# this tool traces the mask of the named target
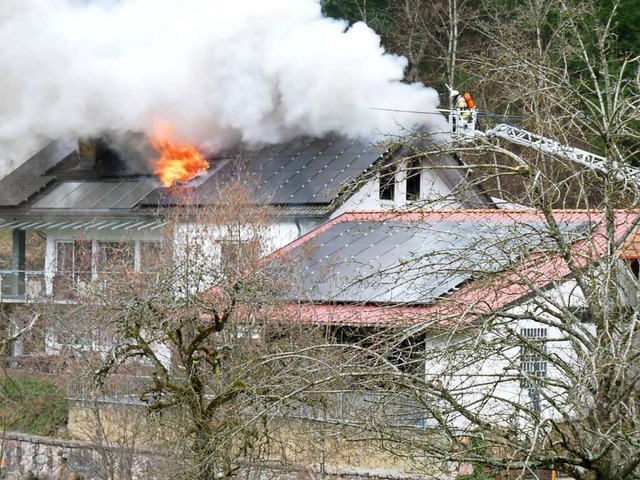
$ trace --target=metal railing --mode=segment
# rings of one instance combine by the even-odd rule
[[[136,405],[147,405],[139,399],[143,390],[152,384],[152,377],[141,375],[108,375],[103,385],[98,386],[95,382],[94,378],[86,376],[77,376],[68,378],[66,395],[68,400],[75,401],[85,405],[91,404],[95,402],[102,403],[106,403]]]
[[[0,270],[0,302],[24,302],[50,300],[79,300],[93,294],[103,292],[114,285],[126,285],[123,280],[131,281],[134,276],[139,280],[143,277],[145,282],[152,283],[158,280],[158,273],[146,272],[142,273],[130,271],[107,271],[95,273],[89,272],[50,272],[30,270]]]
[[[0,299],[5,300],[29,300],[44,297],[45,293],[45,271],[15,270],[0,270]]]

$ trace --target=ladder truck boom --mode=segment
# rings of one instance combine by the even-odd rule
[[[477,111],[473,102],[469,103],[474,107],[466,106],[457,90],[450,89],[451,95],[451,108],[449,118],[450,128],[453,140],[459,142],[465,142],[480,138],[500,138],[516,144],[531,148],[541,152],[564,158],[572,162],[606,174],[610,166],[616,168],[617,176],[623,180],[631,180],[640,184],[640,170],[629,166],[621,166],[614,163],[608,166],[607,158],[581,149],[560,144],[558,141],[552,139],[509,124],[501,123],[484,132],[477,129]]]
[[[532,148],[549,154],[561,156],[578,164],[605,172],[607,159],[602,156],[594,154],[578,148],[566,146],[552,139],[536,134],[515,126],[507,124],[499,124],[483,134],[489,138],[496,137],[501,138],[516,144]]]

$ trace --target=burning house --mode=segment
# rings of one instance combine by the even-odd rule
[[[56,286],[65,285],[65,295],[97,277],[102,267],[117,256],[135,272],[145,272],[145,257],[149,251],[160,248],[161,232],[169,214],[188,207],[201,207],[215,203],[215,193],[231,181],[243,178],[255,193],[255,201],[269,206],[273,213],[270,251],[283,246],[337,215],[352,210],[390,210],[424,204],[431,199],[437,199],[436,207],[467,207],[490,206],[480,192],[457,189],[464,180],[457,170],[438,170],[437,164],[456,161],[452,157],[425,158],[408,166],[402,158],[406,150],[382,151],[374,144],[337,137],[319,138],[300,138],[290,142],[251,150],[234,150],[205,160],[202,155],[193,166],[187,147],[174,147],[173,154],[168,143],[156,147],[162,156],[149,162],[141,152],[100,142],[54,141],[0,181],[0,228],[12,234],[12,267],[1,272],[1,300],[6,303],[32,301],[61,295]],[[44,257],[32,261],[38,268],[27,264],[26,233],[38,231],[46,241]],[[186,180],[179,180],[175,169],[185,164],[190,169]],[[182,160],[170,164],[171,154]],[[466,196],[451,194],[458,191]]]
[[[105,265],[116,258],[134,271],[144,272],[146,252],[158,248],[167,212],[212,204],[212,195],[232,179],[245,177],[259,202],[273,209],[271,250],[277,249],[344,211],[403,208],[419,200],[433,200],[437,207],[487,206],[491,203],[475,190],[450,195],[465,179],[456,169],[437,169],[441,165],[458,166],[458,160],[447,156],[405,161],[406,147],[390,151],[358,139],[393,140],[415,129],[441,133],[447,130],[446,119],[437,112],[439,93],[423,85],[402,82],[407,59],[384,52],[378,35],[362,23],[353,25],[323,16],[319,1],[301,2],[249,2],[222,8],[219,4],[160,2],[150,16],[132,2],[62,2],[45,6],[30,2],[13,2],[0,29],[5,74],[0,82],[10,101],[1,106],[0,150],[5,170],[17,160],[14,146],[35,139],[95,138],[111,133],[145,132],[155,149],[133,149],[110,142],[55,140],[0,180],[0,229],[12,235],[11,259],[0,274],[0,302],[11,303],[56,298],[64,289],[72,292],[97,279]],[[206,158],[188,145],[172,145],[167,127],[158,124],[158,118],[170,123],[189,144],[204,145],[216,154]],[[29,231],[45,239],[44,252],[27,253]],[[37,75],[30,74],[33,65],[41,65]],[[234,145],[252,145],[234,151]],[[37,29],[39,36],[24,34]]]

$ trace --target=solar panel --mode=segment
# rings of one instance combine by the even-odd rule
[[[255,155],[264,158],[264,157],[275,156],[281,154],[286,145],[287,144],[277,144],[273,145],[267,146],[260,149],[244,155],[250,156]]]
[[[301,275],[301,281],[291,297],[302,300],[352,302],[399,302],[428,303],[477,275],[502,270],[518,256],[534,250],[549,248],[551,240],[543,222],[495,224],[484,222],[458,221],[413,222],[403,221],[343,221],[329,228],[310,240],[308,245],[300,245],[291,252]],[[586,224],[577,222],[562,227],[566,235],[580,229]]]
[[[135,186],[131,189],[125,192],[119,200],[115,202],[111,208],[130,208],[134,206],[141,200],[147,196],[150,191],[155,189],[154,186],[144,182],[139,182],[137,186]]]
[[[381,155],[374,147],[366,143],[337,137],[329,137],[321,139],[302,138],[283,144],[267,146],[255,151],[245,151],[241,162],[230,160],[220,169],[211,173],[209,177],[198,186],[193,187],[189,201],[207,204],[229,179],[244,175],[249,175],[249,181],[254,183],[258,201],[265,200],[272,204],[290,205],[317,204],[329,204],[339,195],[339,188],[342,183],[350,181],[370,167]],[[175,204],[176,200],[161,188],[152,192],[140,201],[140,205],[166,205]]]
[[[101,183],[93,182],[93,190],[88,186],[76,189],[77,200],[74,200],[68,197],[65,198],[65,202],[73,203],[73,208],[80,209],[86,209],[93,208],[107,195],[110,190],[108,186],[114,183]]]
[[[319,155],[322,151],[326,149],[328,145],[329,145],[327,141],[316,140],[309,145],[300,152],[302,156],[303,155],[315,156]]]
[[[67,158],[76,151],[77,141],[66,139],[52,142],[6,176],[0,180],[0,206],[16,206],[25,201],[53,180],[54,176],[44,176],[48,171]]]
[[[290,161],[284,165],[283,171],[288,172],[294,172],[308,170],[310,165],[312,164],[317,157],[316,155],[311,155],[302,154],[291,157]]]
[[[55,176],[42,176],[33,178],[25,184],[13,184],[16,185],[20,185],[20,187],[10,188],[0,194],[0,205],[14,206],[18,205],[27,200],[32,196],[54,180],[55,180]]]
[[[110,181],[100,182],[74,182],[70,181],[63,183],[35,204],[33,209],[74,209],[78,210],[93,209],[131,209],[156,188],[155,183],[148,181],[128,181],[114,182]]]
[[[331,140],[331,141],[323,151],[323,154],[328,155],[341,155],[348,147],[354,143],[354,141],[349,139],[343,138],[336,138]],[[357,143],[364,147],[364,144],[360,144],[360,142]]]
[[[52,208],[52,206],[56,205],[76,189],[80,187],[81,182],[65,182],[57,187],[36,203],[35,202],[34,208]]]
[[[251,169],[253,172],[257,172],[264,176],[265,175],[273,174],[285,168],[286,164],[292,163],[291,157],[283,157],[279,156],[277,157],[271,158],[265,161],[256,162],[251,165]]]
[[[278,154],[278,155],[283,156],[288,156],[292,157],[298,154],[305,149],[314,142],[314,139],[307,137],[300,137],[292,140],[288,142],[283,144],[282,148]]]

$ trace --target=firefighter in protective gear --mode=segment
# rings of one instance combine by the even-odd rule
[[[451,131],[468,135],[472,134],[475,129],[475,104],[471,96],[468,92],[463,95],[461,95],[459,91],[451,89],[450,91],[451,113]]]
[[[472,118],[471,109],[475,109],[475,103],[472,98],[469,92],[467,92],[462,95],[456,90],[452,90],[450,94],[452,106],[452,108],[460,111],[460,118],[467,122]]]

